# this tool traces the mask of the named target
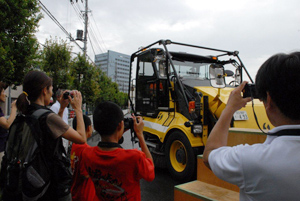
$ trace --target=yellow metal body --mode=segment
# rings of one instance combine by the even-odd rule
[[[218,89],[211,87],[195,87],[197,90],[202,92],[204,96],[208,96],[209,98],[209,106],[210,110],[215,116],[215,117],[219,118],[222,112],[225,107],[229,97],[230,93],[235,88],[230,88]],[[240,109],[240,111],[246,111],[248,118],[248,120],[240,120],[234,121],[234,127],[239,128],[244,128],[259,129],[257,125],[255,120],[252,106],[252,102],[249,102],[246,106],[246,107]],[[273,126],[269,121],[267,117],[263,103],[257,99],[254,99],[254,108],[256,115],[258,119],[258,122],[262,129],[263,128],[268,128],[272,130]]]
[[[203,132],[202,137],[193,135],[191,131],[191,127],[187,127],[183,124],[189,120],[177,111],[173,112],[169,112],[161,111],[156,118],[147,117],[143,117],[145,125],[144,130],[146,132],[156,135],[163,144],[168,133],[173,130],[177,129],[183,132],[187,137],[192,147],[196,147],[205,146],[208,135],[208,125],[203,125]],[[230,93],[234,88],[226,87],[228,88],[219,89],[208,86],[209,87],[195,87],[195,89],[203,94],[203,96],[208,96],[209,108],[210,112],[218,119],[226,106]],[[247,128],[258,129],[253,113],[252,104],[250,101],[246,106],[246,107],[241,109],[241,111],[245,111],[248,117],[248,120],[238,120],[234,121],[234,127],[239,128]],[[263,103],[255,99],[254,102],[254,107],[260,126],[271,129],[273,127],[268,119],[264,108]],[[173,101],[170,101],[170,108],[174,108],[174,104]],[[203,104],[203,97],[202,99],[202,106]]]
[[[198,136],[195,137],[191,132],[191,127],[187,127],[183,124],[189,120],[181,114],[177,112],[160,112],[157,117],[158,118],[143,117],[144,121],[144,131],[147,132],[151,133],[157,136],[161,142],[164,142],[167,133],[168,133],[172,130],[177,129],[181,131],[186,135],[190,142],[192,147],[204,146],[202,139]]]

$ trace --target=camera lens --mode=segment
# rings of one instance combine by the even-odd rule
[[[64,100],[65,99],[69,99],[68,98],[70,94],[69,92],[65,92],[63,95]]]
[[[124,118],[124,127],[125,131],[127,129],[133,129],[133,119],[131,118]]]

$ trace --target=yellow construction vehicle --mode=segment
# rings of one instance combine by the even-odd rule
[[[172,176],[177,180],[184,181],[188,181],[192,179],[196,171],[196,156],[202,153],[208,136],[226,105],[230,92],[244,80],[242,76],[247,76],[248,81],[253,83],[253,81],[241,60],[237,51],[228,51],[180,43],[169,40],[160,40],[150,45],[142,48],[138,51],[132,54],[131,59],[130,76],[132,73],[136,77],[130,80],[131,86],[135,78],[135,89],[136,90],[128,92],[132,110],[135,114],[143,117],[144,121],[144,134],[146,142],[154,158],[156,166],[167,167]],[[240,128],[258,128],[253,113],[251,103],[245,107],[236,112],[230,126]],[[258,117],[259,124],[265,129],[270,129],[271,125],[265,113],[262,103],[258,100],[254,100],[255,110]],[[173,47],[175,51],[168,49]]]

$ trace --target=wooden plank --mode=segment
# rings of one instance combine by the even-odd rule
[[[231,201],[238,201],[239,199],[239,193],[234,191],[233,191],[223,188],[206,183],[197,180],[191,182],[175,186],[174,195],[174,199],[175,201],[184,200],[192,200],[192,201],[196,200],[211,201],[211,200],[226,201],[230,200]]]
[[[218,178],[210,169],[206,167],[203,161],[202,155],[199,155],[197,158],[197,180],[210,184],[224,188],[230,190],[234,191],[239,192],[239,190],[238,186],[231,184],[225,181]]]

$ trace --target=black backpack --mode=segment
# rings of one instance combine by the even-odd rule
[[[10,128],[6,146],[5,154],[1,166],[1,187],[3,191],[3,200],[37,200],[43,196],[47,190],[50,184],[51,171],[47,162],[44,151],[45,146],[47,142],[41,130],[39,122],[39,118],[44,115],[48,115],[51,111],[44,109],[38,109],[30,115],[18,115]]]

